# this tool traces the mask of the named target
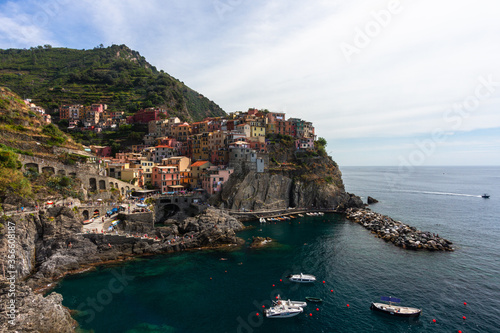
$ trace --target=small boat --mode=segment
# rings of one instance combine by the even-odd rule
[[[316,303],[320,303],[324,301],[321,298],[306,296],[305,299],[310,302]]]
[[[264,312],[267,318],[287,318],[295,316],[303,312],[303,308],[301,307],[289,307],[285,304],[282,302],[279,304],[264,310]]]
[[[298,214],[299,217],[304,217],[304,215],[302,214]]]
[[[290,275],[288,276],[289,280],[293,282],[306,283],[311,283],[316,281],[316,277],[315,276],[301,273],[300,274]]]
[[[480,197],[485,198],[490,198],[490,195],[486,193],[485,193]]]
[[[84,225],[92,223],[94,220],[94,218],[89,219],[84,221],[83,222]]]
[[[261,223],[266,223],[266,219],[262,217],[259,219],[260,224]]]
[[[400,303],[401,301],[400,299],[392,297],[381,297],[381,301],[389,302],[389,304],[383,303],[372,303],[370,309],[381,312],[400,317],[418,317],[421,313],[422,310],[417,308],[405,307],[392,304],[395,303]]]
[[[288,307],[302,307],[302,308],[307,306],[307,302],[301,301],[291,301],[290,299],[286,300],[282,300],[280,296],[281,295],[277,295],[277,301],[273,301],[273,304],[278,306],[282,304],[283,304]]]

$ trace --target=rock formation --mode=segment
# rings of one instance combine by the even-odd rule
[[[15,240],[11,248],[15,254],[16,282],[16,306],[17,312],[15,329],[20,332],[36,331],[38,327],[44,327],[44,332],[74,332],[75,323],[66,308],[61,305],[62,296],[54,293],[44,297],[33,292],[31,288],[38,288],[46,285],[70,272],[74,272],[93,265],[134,255],[179,251],[191,248],[212,247],[243,244],[244,240],[237,238],[235,232],[244,228],[243,224],[223,211],[213,208],[209,208],[201,214],[170,226],[151,230],[152,234],[147,238],[100,234],[81,234],[81,219],[76,216],[73,210],[66,207],[56,207],[34,213],[26,213],[3,217],[3,224],[13,226]],[[9,301],[9,283],[4,276],[0,276],[0,312],[7,313]],[[5,226],[0,232],[0,258],[3,267],[8,267],[7,256],[10,248]],[[9,324],[1,322],[0,331],[9,331]]]
[[[380,238],[391,242],[396,245],[405,249],[418,250],[423,249],[433,251],[453,251],[452,242],[429,232],[423,232],[415,228],[394,220],[387,216],[373,212],[367,209],[353,209],[351,208],[346,211],[346,217],[352,221],[362,225]]]

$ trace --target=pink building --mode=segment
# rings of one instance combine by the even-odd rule
[[[202,179],[202,188],[206,190],[210,194],[214,194],[214,193],[222,190],[222,185],[227,181],[234,170],[229,168],[225,169],[217,166],[213,166],[207,169],[206,169]]]

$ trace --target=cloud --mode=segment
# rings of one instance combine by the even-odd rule
[[[500,69],[498,65],[500,25],[497,15],[500,9],[500,3],[494,0],[418,1],[401,0],[398,8],[376,29],[377,22],[390,11],[392,1],[371,0],[341,1],[316,0],[312,1],[248,0],[139,1],[135,0],[83,1],[54,0],[47,2],[23,0],[16,2],[0,3],[0,47],[27,47],[46,43],[78,48],[90,48],[100,44],[125,44],[141,52],[150,63],[176,77],[222,106],[228,112],[255,107],[287,112],[288,116],[303,118],[314,122],[319,136],[332,140],[366,140],[390,136],[397,141],[428,135],[438,127],[453,133],[480,130],[486,131],[492,136],[499,137],[486,129],[500,127],[500,117],[497,112],[500,100],[500,87],[496,87],[491,96],[482,100],[467,116],[449,113],[455,103],[462,103],[476,91],[479,77],[493,76],[494,81],[500,81]],[[341,48],[344,43],[356,46],[358,50],[347,60]],[[366,45],[356,44],[360,31],[369,37]],[[22,30],[33,32],[27,37],[18,34]]]

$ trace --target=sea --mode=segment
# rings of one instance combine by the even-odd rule
[[[261,224],[257,221],[247,222],[249,228],[237,234],[248,242],[242,247],[222,250],[196,250],[140,258],[115,265],[102,266],[91,272],[65,277],[54,290],[64,296],[63,304],[73,310],[81,331],[109,332],[246,332],[431,332],[500,333],[500,167],[406,167],[341,167],[346,190],[363,198],[372,197],[380,201],[370,206],[372,210],[452,241],[456,250],[452,252],[406,251],[376,237],[361,226],[335,214]],[[263,312],[279,294],[282,299],[305,300],[306,296],[320,297],[323,303],[309,303],[302,314],[291,318],[273,319],[265,318]],[[419,319],[403,319],[370,310],[370,303],[379,301],[383,295],[401,298],[401,305],[423,309]],[[317,281],[312,284],[291,283],[286,276],[301,273],[316,275]],[[273,241],[268,247],[257,249],[248,248],[253,236],[271,237]],[[489,200],[480,197],[485,191],[490,194]]]

